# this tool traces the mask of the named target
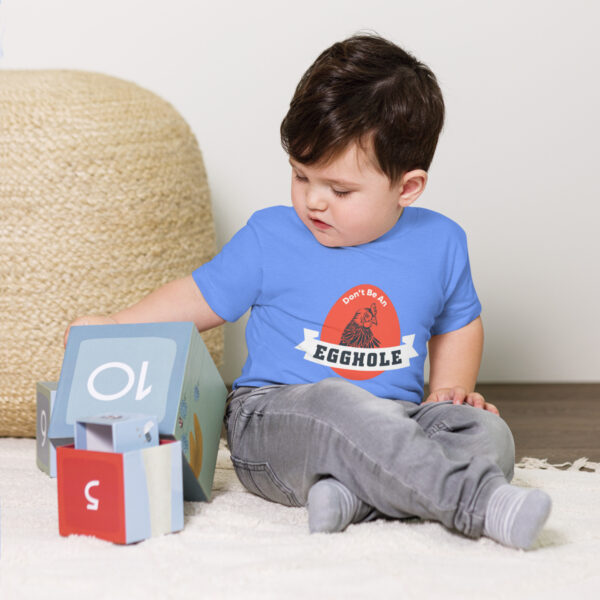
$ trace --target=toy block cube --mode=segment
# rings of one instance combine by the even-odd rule
[[[57,448],[57,473],[59,532],[64,536],[75,534],[90,535],[118,543],[127,544],[183,529],[182,451],[180,441],[164,440],[157,446],[121,453],[100,452],[76,449],[71,445]]]
[[[64,357],[49,430],[50,438],[74,437],[75,422],[79,419],[109,412],[156,415],[160,434],[170,439],[180,440],[185,458],[183,469],[185,500],[210,500],[227,391],[219,373],[194,324],[190,322],[173,322],[72,327]]]
[[[37,409],[36,438],[36,448],[37,464],[40,469],[45,472],[51,477],[56,477],[56,447],[62,445],[69,443],[69,439],[50,439],[48,435],[50,422],[56,395],[57,386],[57,382],[38,382],[36,385]]]
[[[77,420],[75,430],[75,449],[120,453],[155,446],[159,443],[158,425],[155,417],[150,415],[111,414]]]

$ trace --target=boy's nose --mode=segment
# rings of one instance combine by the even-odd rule
[[[326,209],[327,205],[327,201],[323,195],[319,190],[309,190],[306,194],[306,205],[309,209],[313,210],[317,210],[321,211]]]

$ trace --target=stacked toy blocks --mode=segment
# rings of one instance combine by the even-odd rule
[[[179,441],[183,454],[183,487],[185,500],[210,500],[227,393],[219,373],[195,325],[189,322],[135,324],[87,326],[71,328],[48,430],[48,438],[56,443],[74,439],[76,422],[91,415],[136,413],[156,416],[160,435],[165,439]]]
[[[119,543],[127,544],[183,529],[182,455],[180,442],[169,440],[159,441],[157,420],[147,415],[127,415],[111,414],[76,421],[75,444],[57,448],[57,476],[60,535],[80,534],[89,535]]]

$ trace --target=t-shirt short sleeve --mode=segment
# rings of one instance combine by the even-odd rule
[[[445,300],[442,310],[436,317],[430,335],[438,335],[459,329],[465,326],[478,317],[481,312],[481,305],[473,284],[468,253],[466,236],[461,228],[454,251],[448,252],[447,257],[448,263],[446,272],[450,274],[445,287]]]
[[[262,262],[260,258],[261,249],[256,233],[250,223],[237,232],[233,237],[214,258],[197,269],[192,274],[193,278],[209,305],[216,314],[227,321],[234,321],[241,317],[249,308],[255,304],[260,293],[262,277]]]

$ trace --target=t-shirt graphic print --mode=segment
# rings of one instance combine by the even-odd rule
[[[304,329],[304,340],[295,348],[305,352],[304,359],[329,367],[339,376],[353,380],[364,380],[373,378],[388,370],[400,369],[410,366],[410,359],[419,356],[413,347],[414,335],[401,336],[400,325],[396,311],[389,297],[378,287],[368,284],[363,284],[354,287],[342,294],[332,307],[325,319],[319,339],[319,332],[309,329]]]

